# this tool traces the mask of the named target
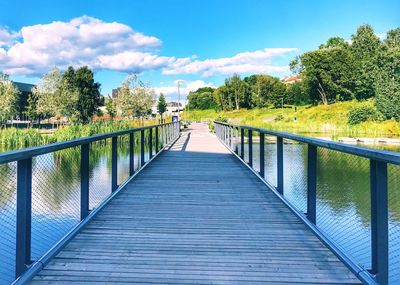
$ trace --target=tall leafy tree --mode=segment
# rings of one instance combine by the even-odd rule
[[[93,72],[86,66],[78,68],[75,72],[72,67],[67,68],[69,69],[64,74],[63,79],[66,83],[65,90],[69,94],[77,94],[77,100],[74,102],[75,104],[73,117],[74,121],[85,124],[89,122],[92,117],[96,113],[100,103],[100,83],[95,82]]]
[[[215,109],[217,106],[217,104],[214,93],[214,89],[210,87],[202,87],[195,91],[193,91],[189,92],[188,99],[189,103],[188,104],[190,109]]]
[[[378,57],[379,67],[379,72],[377,76],[375,87],[376,95],[376,102],[378,110],[383,114],[386,119],[394,118],[400,122],[400,28],[389,31],[383,45],[382,51]]]
[[[162,94],[164,93],[160,93],[159,100],[158,98],[157,110],[161,117],[161,121],[163,121],[163,114],[166,112],[167,108],[167,103],[164,95]]]
[[[151,108],[155,101],[155,93],[153,89],[147,84],[143,82],[135,75],[129,75],[125,80],[120,88],[118,93],[117,106],[124,116],[129,116],[139,118],[143,118],[151,113]]]
[[[17,111],[17,105],[18,99],[20,94],[18,89],[14,86],[12,82],[6,74],[0,72],[0,121],[4,121],[8,119],[12,119],[12,117],[16,115]]]
[[[378,66],[378,59],[381,49],[381,43],[379,39],[375,34],[373,28],[369,25],[363,25],[358,28],[356,33],[352,37],[352,43],[350,48],[354,63],[352,71],[354,85],[354,92],[357,99],[366,99],[375,96],[375,86],[376,78],[379,73]]]
[[[235,73],[230,77],[225,80],[225,85],[229,91],[230,96],[232,97],[231,99],[234,103],[235,109],[239,111],[240,105],[240,103],[244,101],[243,100],[245,93],[245,85],[238,74]]]
[[[72,104],[68,102],[72,102],[76,99],[72,96],[63,96],[62,87],[62,73],[56,68],[54,68],[42,78],[40,80],[36,87],[32,89],[33,94],[37,100],[37,110],[38,114],[44,117],[57,117],[59,118],[70,112]]]
[[[353,77],[354,60],[348,46],[333,46],[335,47],[323,48],[313,51],[307,52],[293,60],[290,65],[293,72],[299,73],[305,82],[310,93],[311,99],[315,102],[322,101],[323,104],[326,104],[337,101],[353,99],[355,97]]]

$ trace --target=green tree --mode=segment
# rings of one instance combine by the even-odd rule
[[[188,102],[189,108],[194,109],[215,109],[217,108],[217,104],[216,99],[214,93],[214,89],[210,87],[202,87],[195,91],[193,91],[189,92],[188,98]]]
[[[230,77],[225,80],[225,85],[227,88],[229,93],[232,98],[231,99],[234,103],[235,110],[239,110],[240,106],[243,101],[245,93],[245,85],[238,74],[235,73]]]
[[[160,93],[159,100],[158,98],[157,110],[161,117],[161,121],[163,122],[163,114],[166,112],[167,108],[167,103],[164,95],[162,94],[164,93]]]
[[[330,48],[341,47],[345,48],[349,46],[349,45],[343,38],[339,37],[332,37],[328,39],[326,43],[319,46],[319,49]]]
[[[394,118],[400,122],[400,39],[400,28],[387,32],[387,37],[384,41],[382,51],[378,57],[379,67],[379,72],[377,76],[375,87],[377,109],[383,114],[386,119]]]
[[[381,49],[381,43],[379,39],[375,34],[372,27],[369,25],[363,25],[358,28],[356,33],[352,37],[352,42],[350,49],[353,59],[353,67],[352,71],[354,86],[354,92],[357,99],[366,99],[375,96],[375,82],[379,73],[378,66],[378,59]]]
[[[117,106],[119,110],[121,110],[123,116],[129,116],[139,118],[143,118],[151,113],[151,108],[155,101],[155,93],[153,89],[147,84],[138,79],[137,75],[129,75],[125,80],[120,88],[118,93]]]
[[[27,101],[27,105],[24,111],[24,114],[28,117],[31,122],[31,127],[33,124],[33,120],[37,119],[38,118],[37,105],[37,99],[34,94],[32,94],[28,97]]]
[[[107,96],[109,97],[105,100],[105,106],[108,114],[111,118],[113,120],[117,113],[117,110],[115,101],[111,96]]]
[[[293,60],[290,65],[293,72],[296,72],[300,74],[309,91],[311,100],[315,102],[321,101],[325,105],[332,102],[344,100],[349,100],[355,98],[354,89],[353,74],[354,64],[354,60],[348,47],[333,47],[329,48],[325,48],[305,53]]]
[[[72,67],[69,67],[67,71],[63,75],[63,93],[66,95],[76,96],[77,98],[74,104],[72,117],[72,121],[85,124],[89,122],[94,114],[96,114],[98,108],[100,103],[100,83],[94,81],[94,75],[92,71],[86,66],[78,68],[75,72]]]
[[[16,115],[17,111],[17,104],[20,93],[18,89],[14,86],[12,82],[6,74],[0,72],[0,121],[4,122],[4,121],[8,119],[12,119],[12,117]]]
[[[56,67],[40,79],[40,80],[36,87],[34,87],[32,91],[33,95],[37,100],[37,111],[38,115],[45,117],[57,117],[59,118],[69,111],[68,108],[71,104],[66,104],[66,102],[72,101],[76,98],[72,97],[67,97],[63,96],[62,89],[62,74]]]

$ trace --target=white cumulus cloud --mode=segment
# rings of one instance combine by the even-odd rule
[[[51,67],[56,66],[61,68],[71,65],[76,66],[87,65],[96,69],[108,69],[133,72],[139,72],[151,69],[159,68],[169,63],[168,58],[158,56],[149,52],[154,50],[161,46],[161,40],[152,36],[147,36],[134,30],[129,26],[115,22],[107,22],[87,16],[83,16],[67,22],[56,21],[48,24],[41,24],[23,27],[16,37],[4,29],[0,29],[0,58],[4,71],[11,74],[41,74],[48,71]],[[14,39],[14,41],[10,46],[10,41]],[[117,63],[112,63],[113,59]]]
[[[6,28],[0,26],[0,70],[9,74],[37,75],[41,76],[55,66],[62,70],[71,65],[75,67],[86,65],[95,70],[108,70],[132,73],[139,73],[152,70],[161,70],[164,75],[196,74],[206,77],[216,75],[263,73],[267,74],[285,72],[290,68],[286,65],[275,64],[274,58],[284,57],[288,53],[296,52],[297,48],[268,48],[261,50],[242,52],[230,57],[201,60],[194,55],[190,57],[178,58],[174,56],[165,56],[158,54],[162,44],[160,39],[136,31],[130,26],[116,22],[108,22],[88,16],[82,16],[65,22],[59,21],[22,27],[19,31],[13,32]],[[191,91],[191,84],[208,84],[203,81],[192,81],[183,88],[183,92]]]
[[[215,75],[229,75],[235,73],[266,73],[285,72],[290,67],[271,64],[271,58],[279,56],[283,56],[288,53],[297,52],[298,48],[266,48],[266,49],[249,52],[245,52],[239,53],[231,57],[223,58],[201,60],[190,58],[183,58],[177,60],[163,69],[163,74],[169,75],[182,74],[200,74],[205,77]]]

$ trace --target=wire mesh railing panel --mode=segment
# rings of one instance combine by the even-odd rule
[[[300,143],[292,140],[284,140],[283,149],[283,153],[284,183],[283,181],[284,189],[284,197],[292,204],[301,212],[306,213],[307,211],[307,144]]]
[[[388,164],[388,192],[389,224],[389,284],[400,284],[400,165],[394,165]]]
[[[118,141],[117,154],[118,155],[117,162],[118,180],[118,184],[120,185],[126,181],[129,177],[129,164],[130,142],[129,134],[127,135],[123,135],[118,137]]]
[[[111,194],[111,176],[112,168],[111,145],[112,147],[111,139],[106,139],[91,144],[90,147],[89,170],[89,208],[93,209],[109,195]]]
[[[80,147],[75,147],[51,153],[42,155],[33,158],[32,163],[32,247],[31,252],[33,260],[36,260],[41,256],[55,243],[78,223],[80,218]]]
[[[10,163],[0,164],[0,242],[0,284],[10,284],[14,279],[15,271],[16,233],[16,198],[17,176],[17,162],[12,162]]]
[[[336,151],[323,148],[318,148],[317,157],[317,226],[346,254],[350,256],[359,264],[370,269],[371,251],[371,217],[369,159]]]
[[[272,136],[269,136],[265,135],[264,157],[265,171],[264,177],[267,182],[276,187],[277,185],[277,150],[276,137]]]

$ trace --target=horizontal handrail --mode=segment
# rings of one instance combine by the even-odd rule
[[[254,131],[274,136],[292,140],[317,146],[350,154],[394,164],[400,165],[400,153],[389,151],[383,150],[373,149],[366,147],[345,144],[343,143],[314,138],[307,137],[293,134],[285,132],[274,131],[266,129],[249,126],[244,126],[232,124],[216,121],[215,123],[222,125],[238,128]]]
[[[108,133],[95,135],[66,141],[62,142],[58,142],[40,146],[26,148],[21,150],[10,151],[8,152],[0,153],[0,164],[31,158],[35,156],[41,155],[53,152],[94,142],[106,139],[128,134],[157,127],[169,125],[174,123],[165,123],[161,124],[147,126]]]

